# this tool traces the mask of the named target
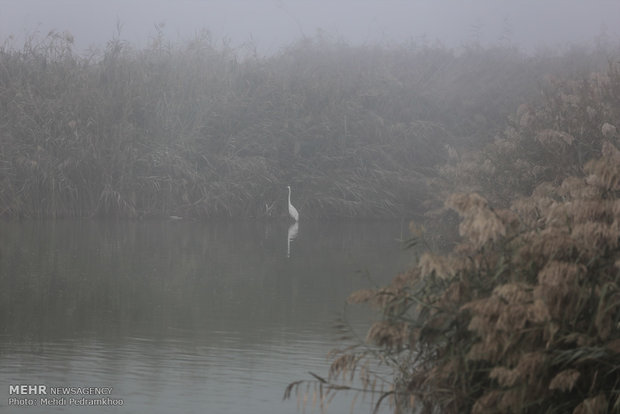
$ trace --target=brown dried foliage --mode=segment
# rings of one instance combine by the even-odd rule
[[[543,87],[543,99],[538,102],[520,105],[504,132],[481,150],[475,149],[453,159],[442,168],[442,174],[448,184],[441,196],[457,191],[475,191],[481,194],[495,205],[508,206],[516,196],[527,196],[537,186],[546,181],[553,181],[556,185],[566,177],[580,174],[584,163],[592,158],[597,157],[606,141],[620,142],[617,126],[620,119],[620,63],[610,63],[606,73],[596,72],[580,80],[547,77]]]
[[[620,240],[620,152],[610,143],[603,143],[601,157],[586,164],[584,177],[570,177],[557,184],[540,185],[532,196],[514,201],[509,209],[494,209],[479,194],[455,195],[447,203],[462,216],[460,231],[463,240],[448,254],[424,253],[414,268],[396,277],[391,285],[383,288],[356,292],[348,299],[352,303],[369,303],[383,311],[383,319],[372,325],[367,334],[367,348],[347,350],[333,362],[328,384],[353,373],[374,357],[393,369],[393,381],[382,395],[394,403],[396,412],[412,411],[457,413],[466,412],[560,413],[620,412],[620,288],[619,284]],[[361,390],[372,393],[377,391],[376,383],[366,380]]]
[[[433,218],[446,218],[445,211],[454,210],[460,217],[460,242],[447,253],[423,253],[415,267],[396,277],[390,286],[352,293],[349,303],[368,303],[382,311],[382,319],[368,330],[366,346],[350,348],[335,360],[327,382],[333,384],[374,360],[392,370],[392,378],[385,380],[379,403],[387,397],[397,412],[553,413],[620,412],[620,222],[620,137],[616,127],[620,122],[620,65],[611,63],[606,74],[596,73],[579,81],[548,78],[542,102],[520,106],[503,134],[479,151],[460,154],[448,146],[449,163],[442,170],[443,184],[438,184],[438,198],[447,200],[444,207],[433,213]],[[377,382],[365,382],[360,391],[372,394],[378,392]]]

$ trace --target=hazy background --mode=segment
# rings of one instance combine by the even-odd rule
[[[155,32],[154,25],[163,23],[165,36],[171,40],[186,39],[202,29],[209,29],[217,39],[228,38],[235,46],[252,39],[260,53],[270,53],[302,36],[313,36],[319,29],[353,43],[370,43],[425,39],[429,41],[439,40],[452,47],[478,40],[482,45],[510,42],[532,52],[543,46],[562,46],[568,43],[588,43],[603,34],[614,39],[619,35],[617,20],[620,15],[620,1],[537,0],[529,1],[499,1],[495,0],[473,1],[454,0],[430,1],[387,1],[365,0],[318,1],[302,0],[109,0],[105,1],[85,0],[0,0],[0,38],[4,40],[10,35],[14,36],[19,46],[25,34],[39,33],[44,36],[51,30],[72,32],[79,50],[83,50],[90,46],[100,46],[115,34],[117,22],[122,24],[121,38],[137,46],[143,45]]]

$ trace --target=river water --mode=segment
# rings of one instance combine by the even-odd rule
[[[363,308],[343,306],[346,296],[356,289],[384,284],[411,262],[414,253],[403,249],[400,239],[408,237],[402,222],[301,222],[298,228],[290,228],[288,222],[195,222],[184,220],[154,221],[70,221],[2,222],[0,230],[0,412],[27,414],[55,412],[80,413],[298,413],[298,399],[281,400],[286,386],[292,381],[311,378],[308,371],[327,376],[327,352],[344,344],[333,324],[343,317],[362,338],[373,313]],[[331,401],[328,413],[349,412],[352,396],[344,394]],[[16,394],[16,385],[42,385],[47,394]],[[87,407],[78,405],[84,399],[103,399],[123,406]],[[358,399],[355,412],[370,412],[369,404]],[[56,387],[70,389],[70,395],[49,395]],[[320,412],[309,403],[304,412]],[[105,393],[82,396],[81,392]]]

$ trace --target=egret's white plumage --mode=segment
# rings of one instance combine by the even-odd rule
[[[299,221],[299,214],[297,210],[291,203],[291,187],[287,185],[288,191],[288,206],[289,214],[296,222]]]

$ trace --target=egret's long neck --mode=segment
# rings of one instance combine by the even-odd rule
[[[291,195],[291,190],[289,186],[288,191],[288,202],[290,205]]]

